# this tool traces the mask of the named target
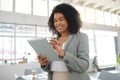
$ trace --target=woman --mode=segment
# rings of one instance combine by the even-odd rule
[[[42,69],[48,72],[48,80],[90,80],[88,75],[87,72],[86,72],[89,66],[89,54],[88,56],[89,51],[88,38],[86,34],[80,32],[80,27],[81,29],[82,23],[78,12],[75,8],[68,4],[63,3],[58,5],[53,9],[53,10],[49,19],[48,24],[50,31],[52,31],[53,34],[57,35],[57,39],[52,39],[51,38],[50,43],[56,52],[60,59],[60,61],[55,61],[49,62],[46,57],[38,55],[38,59],[40,64],[41,64]]]

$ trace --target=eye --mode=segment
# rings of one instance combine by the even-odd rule
[[[56,18],[55,20],[54,18],[54,22],[57,22]]]
[[[59,19],[60,21],[64,21],[64,17],[60,17]]]

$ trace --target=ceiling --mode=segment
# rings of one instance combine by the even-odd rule
[[[102,10],[105,11],[107,11],[112,13],[119,14],[120,16],[120,0],[61,0],[65,2],[65,1],[68,2],[66,1],[70,2],[73,2],[75,4],[89,7]]]

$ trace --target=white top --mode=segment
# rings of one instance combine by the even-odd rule
[[[64,62],[62,61],[52,61],[51,70],[52,71],[61,71],[59,72],[64,71],[68,71],[68,70]],[[65,43],[63,43],[62,48],[64,51],[64,47]]]

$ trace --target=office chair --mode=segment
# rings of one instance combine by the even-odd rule
[[[25,75],[30,75],[32,71],[31,69],[25,69],[24,74]]]
[[[25,79],[21,77],[17,77],[19,78],[16,78],[16,80],[25,80]]]
[[[42,73],[42,69],[39,67],[40,68],[36,68],[36,73],[38,74]]]
[[[111,73],[107,71],[103,71],[105,70],[101,71],[98,77],[98,79],[103,80],[120,80],[120,73]]]
[[[17,74],[13,75],[15,76],[15,80],[26,80],[22,77],[17,75]]]

